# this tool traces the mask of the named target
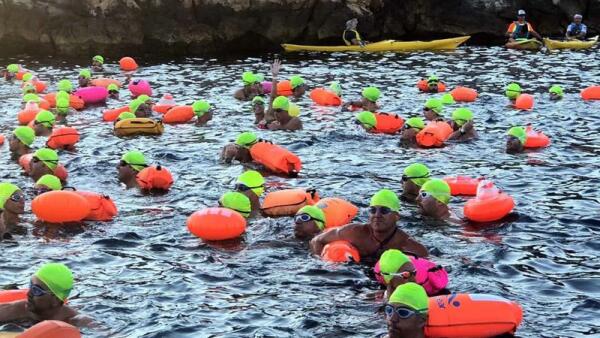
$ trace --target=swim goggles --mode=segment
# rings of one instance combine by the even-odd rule
[[[378,206],[372,206],[369,208],[369,212],[372,214],[376,214],[378,210],[382,215],[386,215],[392,212],[392,210],[388,207],[382,206],[376,207]]]
[[[386,304],[384,309],[386,317],[390,318],[393,316],[394,312],[398,315],[398,317],[402,319],[406,319],[411,317],[423,311],[416,311],[409,309],[405,307],[395,307],[389,304]]]
[[[29,290],[34,297],[40,297],[45,295],[49,293],[46,291],[40,286],[36,284],[32,283],[30,283],[30,285]]]
[[[323,220],[315,218],[306,213],[302,213],[295,216],[294,219],[295,223],[300,223],[307,222],[313,220],[318,221],[322,223],[326,223]]]

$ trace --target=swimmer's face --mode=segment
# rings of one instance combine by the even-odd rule
[[[62,302],[56,297],[52,293],[46,285],[37,277],[33,276],[30,281],[31,285],[30,289],[27,296],[27,309],[31,312],[37,314],[62,306]]]
[[[523,145],[519,139],[513,136],[508,136],[506,144],[506,152],[510,154],[518,153],[523,151],[524,149]]]
[[[398,213],[394,211],[389,208],[381,206],[375,206],[369,208],[369,224],[375,232],[384,232],[396,226],[396,224],[400,217]]]
[[[410,179],[406,179],[408,180],[403,180],[403,189],[402,196],[410,200],[415,200],[419,192],[420,188],[417,184],[416,184]]]
[[[437,217],[437,216],[445,213],[448,209],[447,205],[442,203],[436,199],[430,194],[426,192],[420,192],[417,197],[416,200],[417,205],[422,215],[428,216]]]
[[[85,86],[89,83],[89,79],[81,76],[77,78],[79,79],[78,80],[79,86]]]
[[[406,129],[402,129],[401,133],[400,138],[402,141],[409,141],[416,142],[416,135],[418,134],[419,130],[415,128],[408,128]]]
[[[306,90],[306,87],[303,85],[301,85],[293,89],[293,94],[295,97],[299,97],[305,94]]]
[[[45,163],[39,160],[35,157],[33,157],[30,164],[30,176],[34,179],[32,180],[36,181],[42,176],[48,174],[53,174],[53,170],[48,167]]]
[[[12,213],[17,214],[22,214],[24,213],[25,203],[25,199],[24,195],[22,191],[15,191],[9,198],[5,203],[4,208],[6,210]]]
[[[123,182],[127,182],[137,175],[137,171],[136,171],[129,165],[123,161],[120,161],[118,165],[117,164],[118,176],[119,181]]]
[[[9,140],[9,149],[11,152],[15,152],[21,149],[23,148],[21,147],[26,147],[26,145],[21,142],[16,136],[12,135]]]
[[[577,24],[581,24],[582,20],[582,18],[578,17],[574,19],[574,22]]]
[[[288,112],[282,109],[274,109],[275,117],[277,120],[281,120],[288,116]]]
[[[311,220],[306,222],[302,222],[295,220],[294,232],[295,238],[303,240],[309,240],[321,232],[317,225],[315,221],[311,219]]]
[[[561,97],[555,93],[550,93],[550,99],[553,100],[559,100]]]
[[[386,304],[385,309],[386,322],[388,329],[389,338],[397,338],[414,337],[416,332],[419,332],[421,337],[427,320],[427,314],[420,314],[416,313],[411,315],[406,318],[401,318],[398,312],[402,313],[404,315],[411,313],[412,309],[402,304]],[[409,311],[402,311],[405,309]]]
[[[45,124],[39,123],[34,123],[34,129],[36,136],[42,136],[50,132],[52,128],[49,128],[44,125]]]
[[[257,123],[264,119],[265,114],[264,111],[264,105],[262,104],[254,104],[253,107],[255,118],[256,123]]]
[[[392,277],[389,284],[392,293],[398,286],[410,282],[416,282],[415,280],[416,274],[416,270],[414,266],[411,262],[409,262],[402,265],[396,274],[397,275]]]
[[[438,114],[432,110],[428,108],[424,108],[423,111],[424,116],[426,120],[433,121],[437,119],[438,118]]]

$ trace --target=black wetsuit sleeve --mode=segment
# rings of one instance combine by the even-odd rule
[[[357,39],[356,33],[353,31],[346,30],[344,33],[344,39],[350,42],[353,40]]]

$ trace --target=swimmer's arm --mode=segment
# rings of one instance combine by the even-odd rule
[[[363,227],[363,225],[358,223],[352,223],[350,224],[327,231],[317,236],[311,240],[310,245],[311,251],[315,254],[320,255],[325,245],[329,244],[331,242],[339,240],[346,240],[351,241],[351,239],[356,237],[355,232],[356,227]]]
[[[411,237],[408,237],[405,242],[403,249],[404,250],[413,253],[418,256],[424,258],[428,257],[428,250],[420,243],[415,240]]]
[[[286,126],[286,129],[291,131],[298,130],[302,129],[302,123],[300,119],[296,117],[290,120]]]
[[[6,227],[3,221],[1,219],[0,221],[0,240],[1,242],[4,237],[4,235],[7,231]]]
[[[342,109],[343,111],[348,109],[351,105],[352,106],[359,108],[362,108],[363,106],[362,102],[360,101],[349,101],[351,102],[347,102],[342,105]]]
[[[12,322],[28,318],[28,313],[26,305],[28,301],[22,300],[24,301],[19,301],[15,302],[0,304],[0,323]]]
[[[268,108],[265,115],[265,120],[268,122],[274,120],[273,107],[273,102],[277,95],[277,82],[278,84],[277,78],[281,67],[281,63],[279,59],[275,59],[271,67],[272,79],[272,87],[270,95],[270,100]]]
[[[69,319],[70,324],[79,328],[96,328],[101,326],[98,323],[94,322],[92,318],[84,315],[77,315]]]
[[[246,98],[245,94],[244,93],[243,89],[238,89],[240,90],[235,91],[233,96],[234,96],[235,99],[241,100],[245,100]]]

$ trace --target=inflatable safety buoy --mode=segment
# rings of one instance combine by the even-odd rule
[[[65,338],[81,338],[82,336],[78,328],[67,323],[61,321],[53,320],[45,320],[33,326],[25,331],[21,333],[16,337],[21,338],[58,338],[56,337]]]
[[[450,93],[456,102],[471,102],[475,101],[478,95],[477,91],[473,89],[465,87],[460,87],[460,86],[453,89]]]
[[[172,175],[169,170],[159,165],[157,166],[150,166],[145,168],[136,175],[136,180],[141,189],[148,190],[154,189],[163,190],[169,190],[173,183],[173,179]]]
[[[76,129],[72,127],[61,127],[53,130],[46,143],[47,147],[54,149],[62,149],[71,147],[75,145],[80,139],[80,135]]]
[[[290,96],[294,93],[293,92],[290,80],[285,80],[277,83],[277,95],[282,96]]]
[[[490,181],[482,180],[478,185],[476,197],[466,202],[463,211],[466,218],[475,222],[491,222],[499,220],[503,218],[513,210],[515,204],[513,198],[509,195],[498,190]]]
[[[156,121],[152,119],[146,118],[133,118],[119,121],[115,124],[114,131],[115,135],[120,136],[147,135],[161,135],[164,131],[164,126],[160,120]]]
[[[120,69],[126,71],[135,71],[138,67],[137,63],[136,62],[133,58],[129,57],[124,57],[119,60]]]
[[[336,94],[332,91],[324,88],[316,88],[310,92],[310,97],[313,102],[318,105],[327,106],[340,106],[342,103],[342,99]]]
[[[336,263],[343,263],[352,261],[356,262],[360,262],[360,255],[358,250],[349,242],[340,240],[329,243],[324,247],[321,254],[321,258],[326,261]]]
[[[66,191],[52,191],[44,193],[35,197],[31,204],[32,210],[38,219],[46,222],[53,223],[78,222],[81,221],[90,214],[91,209],[87,199],[72,191]]]
[[[128,86],[128,90],[129,89],[133,97],[137,97],[141,95],[146,95],[151,97],[152,95],[152,90],[150,85],[148,81],[140,79],[135,79],[137,80],[133,80]]]
[[[93,192],[83,191],[75,191],[75,193],[86,199],[89,204],[90,208],[90,213],[83,219],[93,221],[110,221],[119,213],[116,206],[112,199],[108,196]]]
[[[107,78],[99,78],[95,79],[92,79],[91,82],[92,86],[97,86],[106,88],[110,85],[113,84],[120,88],[122,87],[122,83],[119,81],[115,79]]]
[[[174,124],[179,123],[184,123],[188,122],[194,118],[194,112],[192,106],[175,106],[168,110],[164,115],[162,119],[164,123]]]
[[[240,237],[246,231],[246,221],[244,217],[237,212],[226,208],[208,208],[203,210],[194,212],[187,220],[187,226],[189,231],[196,236],[206,241],[218,241],[232,239]]]
[[[324,198],[318,201],[315,205],[319,208],[322,209],[325,215],[325,224],[327,228],[337,227],[348,224],[357,214],[359,210],[356,206],[349,202],[343,199],[339,198],[331,197],[327,197],[329,198]]]
[[[115,121],[121,113],[125,112],[129,112],[129,106],[124,106],[118,108],[106,110],[103,111],[103,121]]]
[[[420,91],[425,92],[430,92],[428,84],[427,79],[422,79],[417,82],[417,87]],[[446,87],[445,83],[441,82],[438,82],[437,86],[438,88],[437,93],[446,91]]]
[[[522,320],[522,310],[519,304],[497,296],[481,294],[452,294],[442,296],[430,297],[429,302],[428,320],[425,329],[425,337],[432,337],[463,338],[470,337],[493,337],[505,334],[514,334]]]
[[[16,301],[27,300],[28,289],[18,289],[16,290],[4,290],[0,291],[0,304],[3,303],[8,303]]]
[[[29,82],[24,82],[21,87],[22,89],[28,83],[32,85],[35,89],[36,93],[43,93],[46,89],[47,88],[47,84],[43,81],[35,80],[33,80]]]
[[[33,105],[26,105],[25,109],[24,109],[18,113],[17,117],[19,124],[24,125],[26,125],[35,119],[35,117],[41,110],[37,104]]]
[[[395,114],[385,113],[374,113],[377,122],[375,127],[371,130],[375,133],[394,134],[400,131],[404,124],[404,119]]]
[[[266,216],[273,217],[292,216],[296,214],[298,210],[307,205],[313,205],[320,200],[317,192],[311,189],[307,190],[303,189],[286,189],[268,193],[265,197],[261,206],[262,213]]]
[[[92,104],[101,103],[105,101],[108,96],[108,92],[105,87],[97,86],[91,87],[85,87],[81,88],[74,92],[74,95],[79,96],[83,100],[85,104]]]
[[[475,196],[477,192],[478,185],[482,178],[473,178],[466,176],[457,176],[453,177],[446,177],[442,179],[450,186],[452,196],[456,196],[460,195],[467,196]]]
[[[255,162],[259,163],[275,173],[290,175],[294,175],[300,172],[302,165],[300,158],[288,150],[280,146],[264,141],[260,141],[252,146],[250,149],[251,156]]]
[[[442,121],[433,121],[428,123],[426,127],[420,131],[416,136],[417,143],[423,147],[441,147],[448,138],[452,134],[453,130],[451,126],[447,123]]]
[[[28,175],[29,175],[30,171],[30,165],[33,155],[33,153],[28,153],[30,154],[25,154],[20,157],[18,161],[24,172]],[[62,164],[58,164],[53,173],[54,175],[64,182],[66,181],[68,177],[68,173],[66,169]]]
[[[581,91],[581,95],[582,99],[587,100],[600,100],[600,86],[591,86]]]
[[[0,134],[0,146],[2,146],[4,144],[5,140],[5,136],[2,134]]]
[[[69,102],[70,106],[74,109],[79,110],[83,109],[85,105],[85,102],[78,96],[71,94],[70,94],[69,98]],[[42,98],[49,103],[51,108],[56,107],[56,93],[49,93]]]
[[[530,110],[533,108],[534,104],[534,99],[532,95],[528,94],[520,94],[515,101],[515,108],[522,110]]]
[[[416,271],[415,280],[416,283],[422,285],[428,295],[435,295],[448,286],[448,273],[443,267],[425,258],[408,255],[408,256]],[[386,285],[385,281],[381,273],[380,262],[378,261],[373,269],[375,273],[376,278],[381,285]]]
[[[526,141],[524,145],[525,148],[541,148],[549,146],[550,142],[549,137],[542,132],[533,131],[532,126],[527,126],[526,131]]]

